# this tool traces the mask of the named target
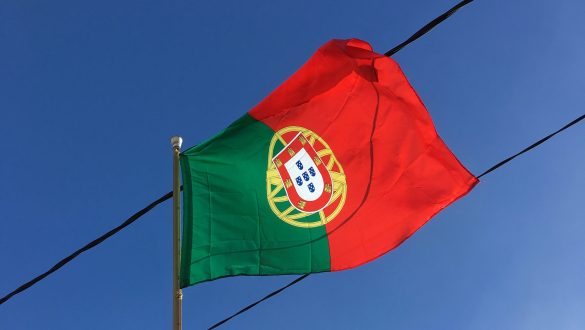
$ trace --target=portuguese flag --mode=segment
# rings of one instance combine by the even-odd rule
[[[181,255],[181,287],[228,276],[249,275],[301,274],[349,269],[373,260],[399,245],[441,210],[468,192],[478,181],[455,157],[437,134],[427,110],[395,61],[374,51],[364,40],[331,40],[321,47],[306,64],[257,106],[213,138],[181,153],[181,163],[184,192],[183,232]]]

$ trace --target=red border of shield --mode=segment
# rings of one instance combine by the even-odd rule
[[[299,132],[277,155],[273,157],[272,161],[280,175],[284,187],[289,200],[294,208],[302,212],[307,213],[313,213],[323,210],[329,203],[333,194],[333,184],[331,176],[328,170],[319,156],[302,132]],[[303,200],[298,194],[294,186],[294,181],[286,170],[284,164],[292,158],[300,149],[304,149],[314,162],[322,176],[324,181],[324,190],[322,194],[317,200],[311,201]]]

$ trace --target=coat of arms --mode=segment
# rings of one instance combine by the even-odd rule
[[[321,226],[333,220],[339,213],[345,204],[347,189],[345,174],[341,165],[326,142],[314,132],[305,128],[296,126],[284,127],[276,132],[270,144],[268,159],[267,180],[267,196],[270,207],[276,216],[285,222],[293,226],[309,228]]]
[[[328,204],[331,199],[333,190],[333,183],[330,175],[323,162],[302,132],[299,132],[294,139],[283,148],[272,160],[284,184],[286,193],[291,203],[297,210],[307,213],[312,213],[320,211]]]

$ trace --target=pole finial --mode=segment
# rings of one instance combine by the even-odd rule
[[[182,145],[183,140],[182,139],[180,136],[173,136],[171,139],[171,144],[173,148],[177,148],[180,149]]]

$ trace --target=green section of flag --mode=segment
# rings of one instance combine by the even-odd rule
[[[268,148],[274,133],[269,127],[245,115],[218,135],[202,144],[187,150],[181,154],[181,164],[183,179],[183,234],[181,254],[181,287],[226,276],[292,274],[328,271],[330,267],[329,248],[324,226],[309,229],[292,226],[277,218],[269,206],[266,194],[266,172],[268,164]],[[282,143],[275,152],[283,148]]]

